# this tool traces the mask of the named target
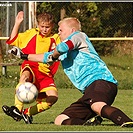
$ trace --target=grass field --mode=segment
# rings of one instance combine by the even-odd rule
[[[34,115],[34,119],[33,124],[28,125],[24,123],[23,119],[19,122],[14,121],[13,119],[7,116],[3,113],[2,109],[0,109],[0,131],[6,131],[4,132],[11,131],[40,131],[44,132],[51,131],[61,131],[65,132],[72,131],[79,132],[77,131],[91,132],[95,131],[102,132],[102,131],[109,132],[116,131],[125,132],[129,131],[132,132],[133,128],[122,128],[118,126],[115,126],[110,120],[104,119],[102,125],[98,126],[58,126],[53,124],[55,117],[73,102],[77,100],[82,94],[76,89],[73,86],[61,70],[58,70],[57,75],[56,73],[55,79],[59,92],[59,99],[55,105],[50,109],[46,111],[35,116]],[[102,58],[106,63],[109,68],[119,83],[118,92],[118,94],[115,101],[113,105],[120,108],[122,110],[130,117],[133,118],[133,69],[132,56],[120,56],[116,57],[110,56],[112,57],[102,57]],[[7,77],[1,76],[0,77],[0,107],[5,104],[12,106],[14,103],[14,89],[16,84],[17,84],[19,77],[19,67],[8,67],[8,73]],[[33,105],[32,104],[30,105],[25,105],[25,107],[29,106]]]
[[[57,103],[50,109],[46,111],[35,116],[34,115],[34,119],[33,124],[27,125],[29,124],[25,124],[23,120],[22,120],[19,122],[14,121],[13,119],[7,116],[0,110],[0,115],[1,115],[0,119],[1,123],[0,127],[0,131],[133,131],[133,128],[122,128],[118,126],[115,126],[110,120],[104,119],[102,125],[98,126],[58,126],[53,124],[53,122],[56,116],[71,103],[76,100],[77,100],[77,98],[81,96],[81,93],[77,91],[79,90],[73,89],[59,89],[59,99]],[[132,118],[133,118],[133,101],[132,103],[133,95],[133,91],[131,90],[119,90],[118,93],[118,95],[114,103],[114,106],[116,106],[123,110],[126,114]],[[0,105],[1,106],[5,104],[8,104],[9,106],[13,105],[14,99],[13,101],[14,93],[12,88],[6,88],[2,90],[2,95]],[[25,105],[25,107],[29,106],[30,105]]]

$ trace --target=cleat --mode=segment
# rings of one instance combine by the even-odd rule
[[[21,113],[18,109],[17,107],[13,106],[10,107],[6,105],[3,105],[2,108],[5,114],[12,117],[14,120],[19,121],[23,118],[22,117]]]
[[[131,122],[126,122],[121,125],[121,127],[133,127],[133,121]]]
[[[22,114],[23,120],[24,120],[26,124],[32,124],[33,118],[33,117],[26,114],[25,115],[23,110]]]
[[[92,126],[101,125],[101,124],[103,120],[100,116],[96,116],[86,121],[83,125],[85,126],[89,125]]]

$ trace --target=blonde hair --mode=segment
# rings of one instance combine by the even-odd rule
[[[65,18],[59,21],[58,23],[59,27],[61,23],[65,23],[71,28],[75,28],[77,30],[81,30],[81,24],[79,20],[77,18],[73,17],[68,17],[70,18]]]

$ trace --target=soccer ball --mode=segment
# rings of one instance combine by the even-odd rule
[[[35,85],[29,82],[25,82],[25,83],[20,84],[17,89],[16,91],[16,95],[18,99],[20,102],[28,104],[34,102],[36,99],[38,95],[38,91]]]

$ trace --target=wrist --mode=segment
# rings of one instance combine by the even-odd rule
[[[52,54],[52,60],[54,61],[59,59],[54,57],[53,56]]]
[[[30,54],[22,54],[21,57],[21,59],[26,60],[28,60],[28,55]]]

